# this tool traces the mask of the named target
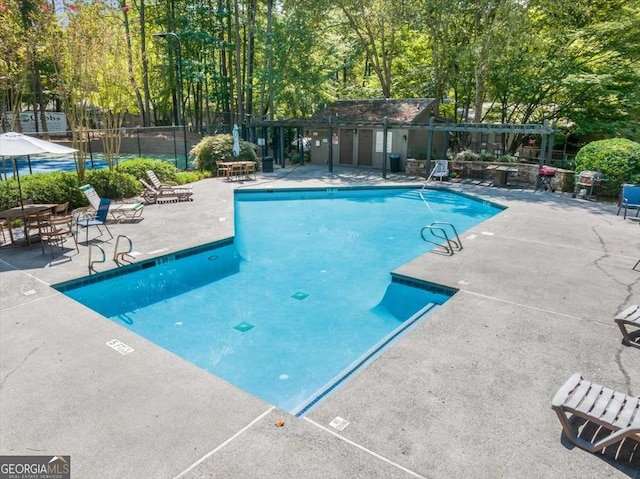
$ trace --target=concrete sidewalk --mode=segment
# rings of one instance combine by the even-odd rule
[[[444,186],[507,206],[506,210],[462,235],[464,250],[450,257],[426,254],[399,268],[397,272],[460,289],[452,299],[304,417],[293,417],[185,361],[60,294],[48,285],[88,275],[88,247],[81,245],[79,254],[69,248],[53,262],[38,249],[3,247],[0,256],[0,455],[71,455],[72,478],[283,478],[459,478],[602,478],[607,477],[640,478],[640,443],[625,441],[619,458],[590,454],[567,444],[549,401],[572,373],[580,372],[588,379],[630,395],[640,396],[640,350],[624,347],[612,317],[627,305],[640,302],[640,272],[631,269],[640,257],[640,225],[616,215],[616,206],[571,198],[570,194],[494,188],[445,182]],[[138,261],[233,236],[233,189],[238,188],[271,188],[358,185],[420,184],[423,180],[393,173],[383,180],[379,171],[305,166],[258,175],[258,181],[234,183],[208,178],[193,185],[195,202],[147,205],[141,223],[111,225],[112,234],[132,237]],[[136,350],[123,356],[104,344],[116,338]],[[328,425],[338,415],[351,423],[341,432]],[[117,267],[110,259],[95,268],[100,271]],[[113,253],[115,239],[103,244],[108,257]],[[284,427],[274,426],[282,418]]]

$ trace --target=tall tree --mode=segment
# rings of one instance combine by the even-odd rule
[[[382,96],[386,98],[392,98],[392,66],[396,51],[396,36],[399,29],[406,19],[406,0],[400,0],[392,2],[386,0],[343,0],[336,3],[342,10],[348,21],[349,26],[357,35],[369,61],[379,81]]]

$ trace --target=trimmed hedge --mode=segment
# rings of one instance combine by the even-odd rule
[[[136,177],[118,170],[100,169],[102,170],[93,170],[85,172],[85,179],[83,184],[89,184],[93,186],[99,196],[111,199],[119,199],[135,197],[142,192],[143,186]]]
[[[69,201],[71,209],[88,204],[82,192],[80,191],[76,172],[54,172],[52,173],[39,173],[31,175],[24,175],[20,177],[20,182],[23,199],[31,199],[36,203],[63,203]],[[14,179],[8,179],[5,181],[0,182],[0,210],[8,209],[18,205],[20,198],[18,187],[18,181]]]
[[[197,181],[211,175],[201,172],[179,172],[174,165],[164,160],[136,159],[123,162],[114,170],[103,169],[97,170],[86,170],[83,184],[91,184],[101,197],[117,200],[132,198],[137,196],[143,191],[143,185],[137,178],[147,179],[146,170],[153,170],[162,181],[173,181],[180,184]],[[20,176],[20,181],[23,199],[31,199],[37,203],[60,203],[69,202],[71,210],[79,207],[88,206],[88,201],[84,195],[79,189],[80,185],[76,172],[54,172]],[[9,179],[0,182],[0,210],[12,208],[19,204],[18,182],[14,179]]]
[[[142,179],[148,182],[150,182],[146,173],[147,170],[153,170],[161,181],[170,181],[178,183],[178,170],[175,165],[167,161],[140,158],[140,159],[129,160],[120,163],[117,169],[122,173],[126,173],[134,177],[139,184],[142,185],[137,179]]]
[[[582,170],[601,171],[606,181],[602,185],[601,192],[605,195],[613,197],[618,196],[623,183],[640,183],[640,144],[627,139],[616,138],[591,142],[580,149],[575,159],[575,170],[578,174]]]

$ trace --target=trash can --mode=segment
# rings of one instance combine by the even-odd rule
[[[390,155],[389,156],[390,166],[390,170],[392,173],[399,172],[400,170],[400,155],[394,154]]]
[[[271,156],[264,156],[262,160],[262,172],[273,172],[273,157]]]

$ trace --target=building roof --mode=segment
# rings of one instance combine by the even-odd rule
[[[358,100],[340,100],[330,104],[326,108],[315,113],[311,117],[311,121],[326,121],[330,116],[334,122],[381,122],[385,117],[391,122],[399,122],[404,123],[413,121],[422,113],[431,107],[436,99],[421,98],[416,99],[380,99]]]

